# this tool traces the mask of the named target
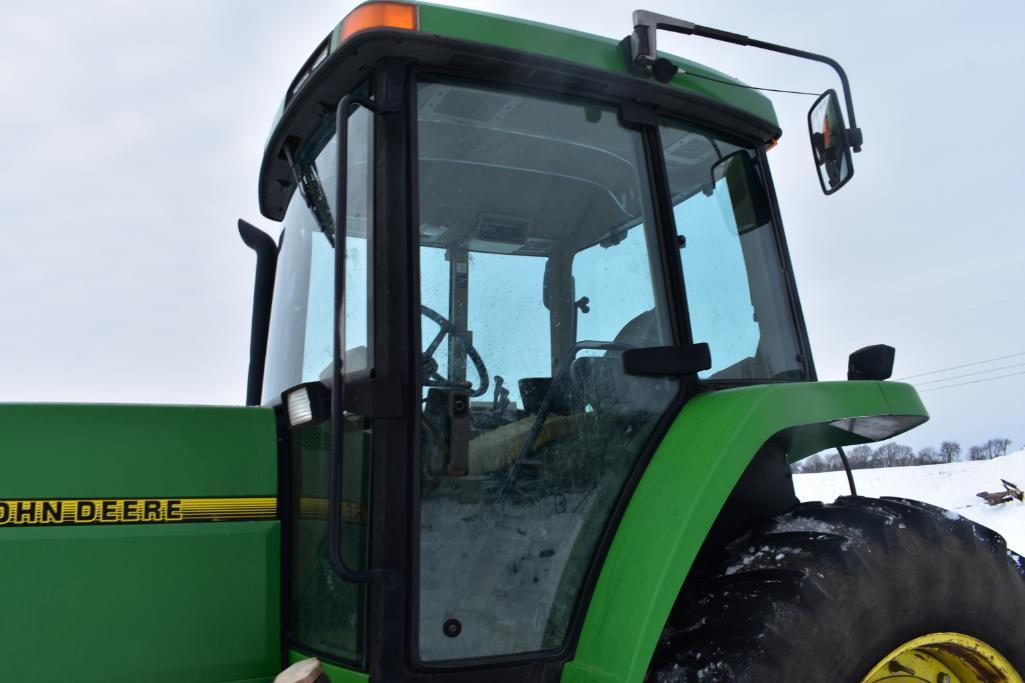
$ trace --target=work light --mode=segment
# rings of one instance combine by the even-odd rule
[[[321,382],[311,382],[298,385],[283,392],[282,397],[290,426],[295,427],[302,425],[313,424],[326,420],[330,413],[330,395],[328,389]]]

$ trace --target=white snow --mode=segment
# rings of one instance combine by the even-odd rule
[[[820,520],[815,520],[803,517],[794,517],[790,515],[785,515],[774,520],[773,527],[773,533],[794,532],[802,532],[807,531],[830,534],[851,535],[857,535],[860,539],[860,532],[856,529],[850,528],[843,525]],[[800,499],[806,501],[821,499],[811,495]],[[798,487],[798,476],[806,475],[795,475],[795,488]],[[801,498],[801,491],[799,487],[796,494]],[[837,496],[832,496],[823,500],[832,500]],[[846,489],[843,493],[850,493]]]
[[[1025,503],[1015,500],[992,507],[975,495],[981,491],[997,492],[1003,490],[1000,479],[1004,479],[1025,488],[1025,449],[991,460],[921,466],[854,470],[853,475],[859,495],[872,497],[899,496],[926,502],[949,510],[948,517],[954,519],[960,515],[984,525],[1003,535],[1010,549],[1025,555]],[[841,495],[849,495],[845,472],[838,472],[794,474],[794,483],[798,498],[803,501],[819,500],[829,502]]]

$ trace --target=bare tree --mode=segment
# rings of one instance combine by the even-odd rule
[[[914,464],[914,450],[910,447],[902,444],[892,443],[888,443],[879,447],[876,453],[876,459],[879,463],[878,466],[889,467],[900,467]]]
[[[847,452],[849,462],[852,469],[861,469],[874,467],[875,454],[872,448],[866,445],[859,445]]]
[[[912,447],[902,444],[896,444],[895,453],[895,460],[899,463],[898,466],[908,466],[915,465],[915,452]]]
[[[793,465],[793,470],[799,473],[813,473],[822,471],[820,454],[814,454],[798,462]]]
[[[998,457],[1006,455],[1008,449],[1011,443],[1010,439],[1002,438],[996,438],[998,439],[993,439],[986,443],[991,446],[992,452],[991,457]]]
[[[934,448],[930,447],[926,447],[919,450],[917,454],[917,464],[921,464],[925,465],[930,464],[935,464],[943,462],[943,456]]]
[[[851,469],[862,469],[950,463],[959,460],[962,451],[959,443],[954,441],[943,441],[938,449],[931,447],[924,447],[916,453],[911,447],[896,443],[886,443],[875,449],[868,445],[858,445],[846,451]],[[794,464],[792,469],[796,473],[814,473],[842,470],[842,463],[833,450],[828,450],[814,455]],[[982,445],[972,446],[967,453],[967,459],[977,461],[986,460],[1006,454],[1011,444],[1011,440],[1002,438],[988,440]]]
[[[949,463],[959,459],[961,451],[961,447],[958,442],[947,441],[942,442],[939,450],[940,454],[943,458],[943,462]]]
[[[842,465],[834,450],[829,450],[818,453],[808,457],[793,465],[792,470],[797,473],[816,473],[840,470]]]

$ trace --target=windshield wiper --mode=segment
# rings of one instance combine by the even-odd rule
[[[333,248],[335,244],[334,233],[334,220],[318,174],[314,165],[295,161],[290,150],[286,147],[284,151],[287,160],[291,167],[298,189],[304,201],[322,232]]]

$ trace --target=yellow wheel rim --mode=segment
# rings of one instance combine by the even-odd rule
[[[961,634],[948,632],[931,634],[914,639],[893,650],[885,657],[862,679],[862,683],[1013,683],[1025,683],[1021,676],[1007,660],[994,648],[975,638]]]

